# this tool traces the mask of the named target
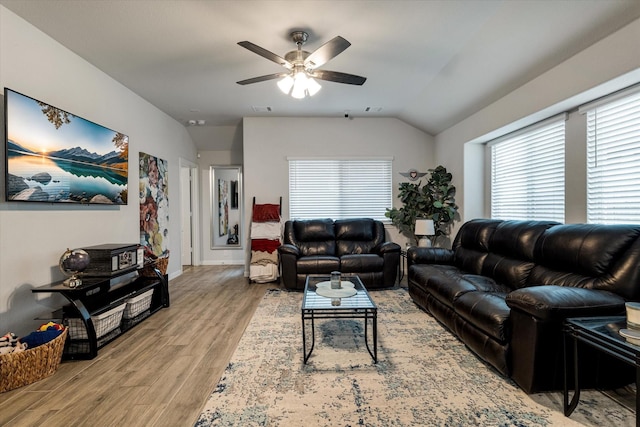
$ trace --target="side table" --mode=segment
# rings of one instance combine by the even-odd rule
[[[399,276],[398,283],[399,283],[403,280],[405,273],[405,267],[407,260],[407,251],[406,249],[402,249],[400,253],[401,256],[399,266]]]
[[[565,416],[569,417],[578,404],[580,397],[579,372],[579,356],[578,345],[579,341],[628,364],[635,367],[636,375],[636,384],[640,384],[640,347],[628,343],[618,332],[622,328],[626,328],[626,316],[616,316],[614,317],[597,317],[567,318],[564,323],[564,392],[563,407]],[[636,426],[640,427],[640,420],[637,415],[640,407],[640,393],[636,393]],[[569,376],[572,372],[574,383],[574,394],[569,402]],[[573,369],[571,369],[568,353],[571,344],[573,351]]]

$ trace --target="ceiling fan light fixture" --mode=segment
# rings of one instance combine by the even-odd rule
[[[316,80],[310,77],[307,80],[307,91],[310,97],[316,94],[322,87]]]
[[[290,93],[292,88],[294,84],[294,79],[289,75],[287,75],[277,83],[278,86],[282,92],[286,95]]]
[[[305,72],[297,72],[294,76],[294,83],[293,88],[291,92],[291,96],[297,99],[301,99],[306,97],[307,82],[307,78]]]
[[[366,81],[365,77],[340,72],[320,70],[317,69],[342,52],[352,44],[340,36],[335,37],[311,53],[304,51],[302,47],[308,39],[308,33],[302,30],[293,31],[290,35],[297,47],[296,50],[288,52],[282,57],[248,41],[237,42],[239,45],[287,69],[287,73],[275,73],[238,81],[239,85],[246,85],[274,79],[280,79],[277,84],[282,92],[295,98],[299,99],[315,95],[322,87],[315,79],[353,85],[362,85]]]
[[[293,76],[289,75],[286,76],[277,83],[281,91],[286,94],[290,94],[293,98],[302,99],[308,96],[313,96],[321,89],[321,85],[314,79],[308,76],[306,72],[302,71],[298,71]]]

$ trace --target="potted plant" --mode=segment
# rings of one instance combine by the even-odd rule
[[[434,241],[441,236],[448,236],[458,208],[455,202],[456,187],[451,184],[452,174],[447,172],[446,167],[438,166],[434,169],[430,169],[428,179],[423,186],[421,180],[416,183],[404,182],[400,184],[398,197],[402,201],[403,205],[400,209],[393,207],[387,210],[385,214],[399,230],[403,234],[408,237],[413,237],[417,244],[418,240],[414,233],[416,218],[433,219],[435,232]]]

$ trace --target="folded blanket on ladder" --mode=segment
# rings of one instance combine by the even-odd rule
[[[250,268],[250,277],[254,282],[261,283],[271,282],[276,280],[279,277],[278,272],[278,264],[268,264],[264,265],[256,264],[251,264],[249,268]]]

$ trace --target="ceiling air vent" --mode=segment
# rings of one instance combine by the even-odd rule
[[[260,113],[272,112],[272,107],[268,106],[252,106],[252,110],[255,112],[262,112]]]
[[[367,112],[376,112],[374,113],[380,112],[382,111],[382,107],[366,107],[364,111]]]

